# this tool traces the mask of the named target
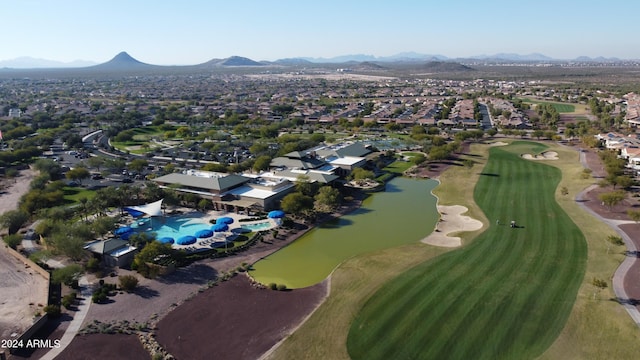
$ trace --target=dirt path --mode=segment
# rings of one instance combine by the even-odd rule
[[[14,179],[3,180],[3,185],[7,186],[0,192],[0,214],[1,214],[7,211],[16,209],[20,198],[24,194],[29,190],[29,186],[36,173],[34,170],[28,169],[21,171],[19,176]]]

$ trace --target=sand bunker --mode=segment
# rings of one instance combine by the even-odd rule
[[[489,146],[504,146],[509,145],[508,143],[499,141],[497,142],[489,143]]]
[[[449,234],[463,232],[473,231],[481,229],[483,226],[483,222],[461,214],[463,214],[469,210],[465,207],[459,205],[447,206],[438,205],[438,210],[441,215],[441,220],[437,223],[435,231],[425,238],[421,240],[424,243],[436,246],[449,247],[458,247],[462,245],[461,238],[457,237],[449,236]]]
[[[529,160],[558,160],[558,153],[553,151],[546,151],[548,152],[543,152],[537,155],[528,154],[524,154],[523,153],[522,158]]]

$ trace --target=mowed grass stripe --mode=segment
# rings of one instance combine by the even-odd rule
[[[539,356],[559,334],[567,319],[583,276],[586,258],[586,245],[583,235],[555,202],[554,193],[561,176],[559,170],[548,165],[520,159],[522,149],[533,153],[541,151],[541,146],[518,142],[514,147],[491,149],[491,155],[474,192],[476,201],[490,220],[500,219],[501,225],[492,224],[491,228],[467,246],[417,266],[382,287],[364,306],[353,322],[347,341],[349,355],[354,359],[409,358],[487,359],[504,358],[524,359]],[[512,230],[508,223],[515,219],[520,227]]]

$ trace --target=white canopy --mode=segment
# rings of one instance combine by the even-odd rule
[[[164,199],[162,199],[155,202],[139,206],[131,206],[123,208],[126,210],[130,209],[136,211],[141,212],[149,216],[162,216],[162,213],[161,206]]]

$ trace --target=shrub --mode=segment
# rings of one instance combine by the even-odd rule
[[[125,275],[123,276],[119,276],[119,280],[120,288],[125,291],[128,292],[132,292],[137,286],[139,281],[138,280],[134,275]]]
[[[77,294],[74,292],[64,296],[62,300],[62,304],[66,309],[70,309],[70,307],[74,304]]]
[[[287,288],[288,287],[284,284],[281,284],[277,285],[277,290],[280,291],[285,291]]]
[[[18,234],[10,234],[12,235],[7,235],[3,237],[3,241],[7,244],[6,245],[13,249],[16,249],[18,245],[20,245],[22,241],[22,236]]]
[[[607,287],[608,285],[606,281],[598,278],[593,277],[592,284],[593,285],[601,289],[603,289]]]
[[[607,239],[611,244],[619,246],[624,245],[624,240],[619,236],[613,235],[609,235],[607,238]]]
[[[43,308],[44,312],[49,316],[53,318],[58,317],[61,315],[61,310],[60,306],[56,305],[48,305]]]
[[[271,283],[267,286],[272,290],[277,290],[277,284],[273,283]]]
[[[85,264],[85,269],[90,272],[96,272],[99,268],[100,262],[97,258],[93,258],[92,256],[92,258],[88,260],[86,266]]]

